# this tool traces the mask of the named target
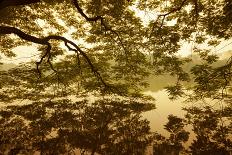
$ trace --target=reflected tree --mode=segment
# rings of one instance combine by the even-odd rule
[[[167,139],[163,136],[159,134],[155,133],[154,136],[154,154],[157,155],[179,155],[180,153],[182,154],[186,152],[186,150],[183,145],[184,143],[188,141],[190,133],[183,128],[187,125],[184,119],[178,117],[173,115],[169,115],[168,118],[168,122],[164,125],[164,129],[168,131],[170,135]]]
[[[38,151],[42,154],[62,154],[76,149],[101,154],[144,154],[144,150],[150,141],[150,133],[147,120],[141,118],[141,113],[155,108],[151,103],[152,99],[142,95],[141,91],[148,85],[147,77],[157,75],[168,74],[176,79],[175,84],[166,88],[172,99],[182,96],[187,96],[191,102],[208,99],[218,100],[223,104],[223,108],[219,110],[214,110],[210,107],[203,109],[196,107],[186,109],[188,123],[194,125],[193,130],[197,136],[191,147],[192,152],[196,151],[196,147],[200,145],[204,151],[210,145],[210,151],[217,150],[227,150],[231,148],[231,141],[227,138],[231,132],[231,57],[225,64],[214,68],[213,63],[219,60],[214,48],[225,40],[231,39],[231,1],[227,0],[176,0],[165,2],[161,0],[156,1],[148,0],[104,0],[85,0],[0,0],[0,43],[1,61],[15,57],[18,49],[25,49],[25,46],[36,49],[36,53],[30,52],[27,62],[21,61],[21,64],[14,68],[0,71],[1,133],[1,152],[11,154],[31,154]],[[174,116],[168,116],[169,122],[164,126],[171,136],[165,142],[182,149],[182,143],[188,139],[188,134],[183,128],[183,120]],[[182,69],[183,65],[192,60],[188,58],[182,58],[177,56],[182,44],[188,42],[194,43],[192,52],[196,54],[202,59],[202,63],[193,67],[191,71],[192,77]],[[189,81],[193,76],[194,85],[190,88],[191,95],[187,94],[182,82]],[[136,13],[148,13],[152,19],[148,21],[140,17]],[[94,101],[87,100],[92,93]],[[226,123],[221,124],[225,119]]]
[[[0,144],[2,154],[16,154],[20,153],[27,154],[38,152],[42,154],[56,154],[75,153],[78,149],[84,152],[91,152],[91,154],[99,153],[102,154],[120,154],[124,155],[128,154],[144,154],[146,147],[151,141],[151,134],[149,124],[147,120],[141,118],[140,113],[154,108],[153,104],[146,104],[133,101],[121,101],[117,99],[113,101],[106,99],[100,99],[91,104],[86,100],[74,102],[64,99],[62,100],[43,102],[37,102],[30,104],[19,106],[8,106],[6,109],[1,111],[1,146]]]
[[[224,110],[218,109],[213,109],[212,107],[206,106],[207,107],[200,108],[194,107],[186,109],[187,113],[186,117],[189,121],[189,125],[190,123],[193,127],[193,130],[196,135],[196,139],[194,140],[193,141],[190,147],[192,154],[201,155],[205,154],[220,155],[224,155],[228,154],[228,155],[231,150],[232,145],[231,134],[231,108],[225,108]]]

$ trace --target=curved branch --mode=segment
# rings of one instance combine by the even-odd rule
[[[162,27],[164,23],[164,21],[166,17],[167,16],[173,13],[180,11],[183,7],[187,1],[188,0],[183,0],[180,5],[181,6],[175,7],[177,8],[173,8],[168,12],[163,14],[159,14],[157,17],[157,18],[154,23],[152,27],[151,33],[152,32],[153,32],[155,27],[155,23],[157,23],[157,21],[161,18],[159,17],[163,17],[161,23],[160,27],[159,28],[159,29],[162,28]]]
[[[126,54],[127,52],[127,51],[124,45],[123,44],[122,38],[120,37],[119,33],[112,29],[111,27],[107,26],[108,25],[104,22],[104,18],[102,16],[98,16],[94,17],[91,18],[86,15],[83,10],[80,6],[78,2],[78,0],[73,0],[73,3],[76,8],[83,18],[84,17],[87,21],[91,22],[89,21],[95,21],[95,22],[99,20],[100,20],[101,24],[104,28],[106,31],[110,31],[112,33],[116,35],[122,47],[125,52]]]
[[[0,26],[0,34],[14,34],[21,38],[21,39],[35,43],[43,45],[47,45],[48,41],[48,40],[44,38],[40,38],[33,36],[27,34],[17,28],[8,26]]]
[[[36,62],[36,67],[38,74],[39,72],[39,77],[41,77],[41,71],[39,70],[39,66],[43,61],[44,58],[48,56],[46,55],[50,55],[51,45],[49,44],[48,43],[47,48],[45,53],[40,59],[40,61]],[[48,60],[49,60],[49,59],[48,58]]]
[[[56,40],[63,41],[68,49],[71,50],[70,46],[68,46],[68,44],[72,45],[75,49],[71,49],[77,52],[79,52],[84,58],[89,65],[92,71],[98,79],[102,82],[105,87],[107,87],[107,85],[104,81],[100,74],[94,66],[93,64],[85,52],[78,47],[75,43],[70,40],[69,40],[64,37],[55,35],[51,35],[43,38],[39,38],[25,33],[17,28],[8,26],[0,26],[0,34],[14,34],[16,35],[22,39],[35,43],[43,45],[46,45],[47,47],[46,53],[43,55],[39,62],[37,62],[37,69],[38,71],[38,67],[42,62],[45,57],[48,56],[48,61],[50,65],[50,56],[51,58],[50,52],[51,46],[49,42],[51,40]]]
[[[80,6],[78,2],[78,0],[73,0],[73,3],[77,10],[81,15],[83,17],[88,21],[91,22],[92,21],[96,22],[96,21],[100,20],[101,24],[105,29],[106,31],[111,30],[109,31],[114,31],[106,25],[104,21],[104,18],[102,16],[98,16],[94,17],[91,18],[86,15],[83,10]]]
[[[169,15],[178,11],[180,11],[187,1],[188,0],[183,0],[180,5],[180,6],[177,7],[172,9],[172,10],[164,14],[158,15],[159,16],[164,16],[164,17]]]
[[[101,20],[104,19],[100,16],[93,17],[91,18],[86,15],[83,11],[78,2],[78,0],[73,0],[73,3],[74,5],[77,9],[80,14],[88,21],[94,21]]]

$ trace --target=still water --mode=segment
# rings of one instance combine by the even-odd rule
[[[160,91],[154,92],[150,91],[147,91],[143,94],[149,95],[155,98],[155,101],[156,109],[147,112],[142,115],[150,121],[151,130],[153,131],[157,131],[160,133],[164,135],[167,135],[167,133],[164,129],[164,126],[167,122],[168,121],[167,116],[171,114],[172,114],[179,117],[184,117],[185,112],[181,108],[187,106],[185,105],[187,104],[183,103],[184,99],[172,100],[169,99],[168,96],[167,92],[164,90],[160,90]]]
[[[191,106],[191,104],[189,103],[184,102],[185,100],[184,98],[180,98],[176,100],[170,100],[168,97],[168,93],[164,90],[160,90],[155,92],[153,91],[147,91],[143,93],[150,96],[151,96],[156,99],[155,100],[156,109],[149,111],[143,114],[143,117],[149,120],[150,122],[151,131],[153,132],[157,132],[162,135],[166,137],[169,137],[169,133],[164,129],[164,125],[168,122],[168,115],[172,114],[181,118],[184,118],[186,112],[183,110],[181,109],[185,107]],[[185,128],[185,130],[190,132],[189,139],[184,145],[186,147],[190,146],[190,145],[195,138],[195,134],[192,131],[192,127],[189,125],[188,124]]]

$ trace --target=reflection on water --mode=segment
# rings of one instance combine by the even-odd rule
[[[148,91],[144,92],[144,94],[149,95],[155,98],[156,99],[155,106],[156,104],[156,109],[146,112],[143,115],[143,117],[148,119],[150,123],[151,131],[153,132],[157,132],[165,136],[166,137],[170,136],[170,133],[166,132],[168,131],[164,129],[164,125],[168,122],[168,115],[172,115],[177,116],[184,119],[186,112],[181,108],[188,107],[188,104],[184,102],[185,100],[184,98],[180,98],[176,100],[171,100],[168,98],[168,94],[165,90],[161,90],[157,92]],[[185,147],[189,146],[195,137],[194,133],[191,131],[192,129],[191,125],[187,125],[189,126],[185,126],[185,129],[190,132],[188,143],[187,141],[184,145]]]
[[[164,129],[163,125],[167,123],[168,119],[167,118],[168,115],[172,114],[180,117],[184,117],[184,113],[185,113],[182,109],[182,107],[187,106],[183,103],[184,99],[174,100],[169,100],[167,92],[164,90],[160,90],[162,91],[154,92],[148,91],[143,94],[149,95],[155,98],[156,99],[155,106],[156,104],[156,109],[147,112],[142,115],[150,121],[151,130],[160,132],[162,134],[167,135],[167,131],[165,130]]]
[[[156,131],[162,135],[163,135],[167,138],[157,135],[155,139],[155,143],[153,148],[157,155],[162,155],[177,154],[183,153],[195,155],[230,155],[232,152],[232,126],[231,119],[232,115],[231,100],[207,99],[201,100],[197,102],[184,104],[184,98],[177,100],[173,101],[169,100],[166,92],[164,90],[156,92],[145,92],[145,94],[153,96],[156,100],[156,109],[145,113],[143,116],[149,120],[152,131]],[[182,135],[184,137],[181,137],[181,132],[184,133],[190,132],[189,138],[187,142],[185,141],[187,138]],[[181,119],[178,119],[182,117],[185,124],[184,130],[182,130]],[[168,124],[172,130],[166,129]],[[168,119],[171,113],[172,119]],[[177,139],[180,134],[180,140]],[[176,116],[180,117],[179,118],[175,117]],[[182,148],[183,145],[185,149]],[[165,125],[166,131],[164,128]]]
[[[140,102],[133,100],[108,99],[104,98],[91,103],[86,100],[75,102],[65,99],[55,101],[37,102],[30,104],[19,106],[18,105],[6,107],[0,111],[0,154],[32,154],[40,152],[40,154],[52,155],[65,154],[65,153],[74,154],[77,149],[81,150],[82,154],[90,153],[91,155],[98,154],[126,155],[129,154],[143,154],[149,144],[151,143],[152,139],[150,132],[149,122],[146,120],[141,118],[140,114],[145,111],[153,109],[153,104]]]
[[[173,101],[168,99],[168,94],[163,90],[156,92],[147,91],[143,94],[153,96],[156,100],[156,109],[154,109],[153,104],[145,103],[133,100],[114,100],[109,98],[97,99],[91,98],[91,104],[86,100],[71,100],[63,99],[55,101],[39,102],[35,102],[32,104],[27,104],[21,103],[16,106],[12,105],[5,106],[4,110],[0,111],[0,154],[31,154],[35,153],[42,154],[64,154],[68,152],[72,155],[78,151],[84,155],[88,152],[93,155],[95,154],[116,155],[143,155],[147,148],[155,150],[154,154],[163,155],[179,154],[181,152],[194,155],[227,155],[232,146],[231,137],[231,123],[225,123],[226,118],[231,118],[232,112],[231,108],[224,108],[225,114],[218,110],[218,105],[213,110],[210,106],[195,107],[191,107],[184,103],[184,98]],[[150,132],[149,127],[150,126],[153,133]],[[185,126],[187,120],[189,125]],[[154,151],[149,151],[151,155]],[[181,110],[186,107],[185,111]],[[199,154],[199,147],[201,150]],[[154,134],[155,131],[159,132]]]

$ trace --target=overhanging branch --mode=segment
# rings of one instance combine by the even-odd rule
[[[73,3],[74,5],[77,9],[80,14],[88,21],[96,21],[104,19],[100,16],[93,17],[91,18],[86,15],[83,11],[78,2],[78,0],[73,0]]]
[[[8,26],[0,26],[0,35],[3,34],[14,34],[21,38],[22,39],[35,43],[48,46],[47,47],[46,52],[41,58],[39,62],[37,62],[37,71],[39,66],[42,63],[44,58],[46,57],[48,58],[48,62],[51,66],[50,58],[51,58],[50,52],[51,48],[51,44],[49,42],[50,40],[54,40],[63,41],[68,49],[80,53],[80,55],[82,55],[90,67],[90,68],[94,74],[102,83],[106,88],[107,86],[107,85],[103,79],[100,74],[94,66],[89,58],[85,52],[78,47],[75,43],[70,40],[69,40],[64,37],[55,35],[51,35],[46,37],[40,38],[27,34],[17,28]],[[71,49],[69,45],[68,44],[72,45],[75,49]],[[55,69],[53,68],[52,68],[53,70]]]
[[[0,10],[5,8],[8,7],[12,6],[25,5],[36,3],[40,2],[40,0],[0,0]]]
[[[155,27],[155,23],[161,18],[159,17],[163,17],[161,23],[160,27],[161,29],[164,23],[165,18],[171,14],[172,14],[181,10],[187,1],[188,0],[183,0],[180,5],[181,6],[175,7],[177,8],[173,8],[168,12],[163,14],[159,14],[157,17],[157,18],[154,23],[152,29],[151,33],[152,32],[153,32]]]
[[[120,43],[122,48],[127,55],[127,51],[126,48],[123,43],[122,39],[119,34],[119,33],[114,30],[110,27],[104,22],[104,18],[101,16],[92,17],[88,17],[84,12],[82,8],[80,6],[78,2],[78,0],[73,0],[73,3],[77,10],[80,14],[80,15],[86,19],[86,21],[93,22],[100,21],[101,25],[104,27],[105,31],[109,31],[113,34],[117,36],[118,41],[119,39],[119,43]]]
[[[178,11],[180,11],[187,1],[188,0],[183,0],[180,5],[180,6],[177,7],[172,9],[168,12],[164,14],[159,15],[157,16],[161,16],[165,17],[169,15]]]

